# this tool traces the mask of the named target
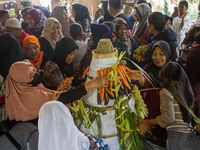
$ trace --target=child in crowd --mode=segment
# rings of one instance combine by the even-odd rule
[[[76,71],[80,66],[80,62],[85,54],[87,50],[87,40],[89,39],[86,39],[86,34],[84,33],[81,25],[77,23],[76,23],[72,25],[71,25],[70,29],[70,33],[73,40],[75,41],[79,48],[73,61],[73,67]]]

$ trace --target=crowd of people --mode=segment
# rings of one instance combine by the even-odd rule
[[[64,6],[56,6],[51,12],[44,7],[33,5],[30,0],[23,0],[21,4],[25,7],[21,12],[23,22],[15,18],[11,18],[8,11],[0,10],[0,79],[1,85],[0,94],[0,113],[5,110],[7,116],[0,116],[0,120],[6,122],[10,134],[23,149],[44,150],[48,149],[59,150],[69,149],[70,150],[84,150],[93,149],[108,150],[109,146],[100,139],[91,135],[86,135],[79,131],[75,124],[68,108],[72,103],[80,98],[93,88],[107,87],[109,83],[108,77],[97,77],[86,83],[81,77],[86,68],[90,65],[92,58],[92,52],[96,49],[100,39],[108,38],[112,42],[114,47],[118,50],[118,54],[125,52],[124,56],[133,61],[143,69],[149,76],[145,76],[139,77],[134,74],[128,74],[139,89],[149,89],[147,90],[142,90],[141,94],[148,109],[149,113],[147,118],[138,120],[138,132],[149,146],[144,145],[144,149],[190,150],[197,150],[200,146],[200,140],[197,138],[200,133],[200,125],[197,118],[200,118],[200,73],[199,69],[200,61],[200,16],[193,23],[188,15],[187,11],[190,6],[186,0],[181,0],[171,16],[167,16],[160,12],[152,12],[151,4],[144,0],[137,0],[134,5],[130,14],[124,11],[121,0],[114,0],[102,1],[102,4],[95,14],[94,18],[92,18],[87,7],[78,3],[72,4],[69,10]],[[0,149],[5,150],[15,150],[17,146],[8,138],[7,134],[0,135]],[[139,47],[147,44],[143,62],[134,57]],[[134,65],[127,61],[126,65],[131,69],[136,69]],[[72,82],[66,83],[65,78],[73,77]],[[183,61],[182,54],[187,51],[187,58]],[[200,1],[197,9],[200,11]],[[69,11],[71,11],[72,16],[69,16]],[[148,131],[152,131],[150,135]]]

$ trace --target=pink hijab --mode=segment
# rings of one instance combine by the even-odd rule
[[[34,87],[30,84],[26,84],[30,82],[31,82],[30,75],[30,66],[34,66],[33,65],[25,62],[15,62],[11,67],[9,71],[9,73],[6,80],[6,87],[5,94],[6,100],[5,98],[6,111],[9,118],[11,120],[15,119],[17,121],[26,121],[35,119],[38,117],[41,106],[45,103],[49,101],[57,100],[59,96],[62,92],[59,92],[45,88],[42,84],[37,85],[39,86]]]

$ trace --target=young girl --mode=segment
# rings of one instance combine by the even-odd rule
[[[52,57],[55,50],[56,42],[62,39],[63,37],[63,35],[61,31],[61,26],[58,20],[54,18],[51,17],[49,18],[45,21],[43,31],[42,29],[41,38],[40,36],[39,40],[41,47],[41,51],[45,52],[44,53],[44,61],[45,63]]]

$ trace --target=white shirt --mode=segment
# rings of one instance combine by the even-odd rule
[[[73,66],[78,67],[80,66],[80,62],[84,56],[87,50],[87,43],[88,39],[85,40],[87,41],[81,41],[77,40],[75,41],[76,43],[79,47],[79,48],[73,61]]]
[[[181,44],[185,37],[185,35],[188,31],[191,25],[191,19],[187,16],[185,16],[184,20],[184,24],[182,28],[182,30],[180,26],[181,26],[181,24],[182,18],[176,17],[176,19],[175,17],[173,21],[172,30],[173,30],[175,31],[177,35],[177,39],[178,47],[181,48]]]

